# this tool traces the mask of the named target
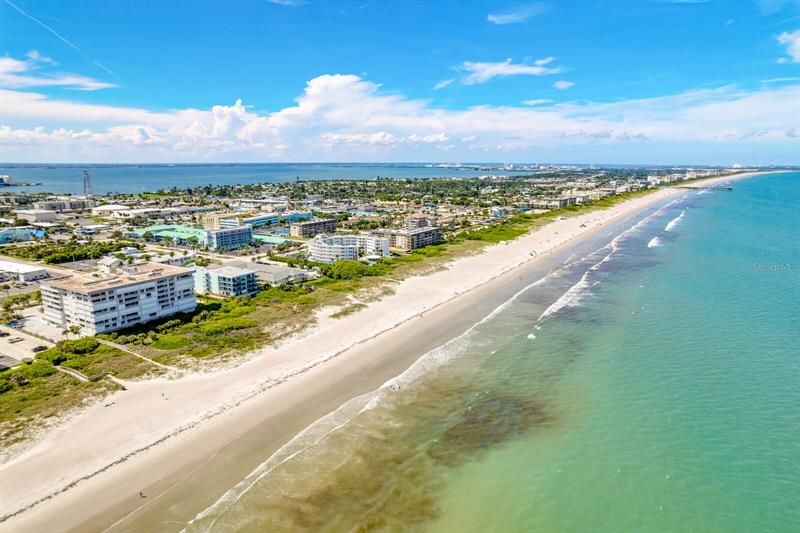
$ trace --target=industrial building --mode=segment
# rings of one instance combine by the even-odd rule
[[[0,260],[0,276],[3,280],[12,279],[19,282],[29,282],[47,278],[49,274],[47,270],[38,266],[14,262],[10,261]]]

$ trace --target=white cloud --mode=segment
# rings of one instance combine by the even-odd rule
[[[439,90],[444,88],[448,86],[454,82],[455,81],[452,77],[451,79],[446,79],[441,81],[434,85],[433,90]]]
[[[793,63],[800,63],[800,30],[795,31],[790,33],[788,32],[784,32],[777,37],[778,43],[786,46],[786,53]]]
[[[562,90],[566,90],[574,86],[574,82],[569,81],[565,80],[559,80],[554,83],[554,87],[557,89]]]
[[[101,89],[117,87],[117,85],[81,75],[56,72],[51,73],[43,72],[39,69],[47,66],[51,66],[56,63],[50,58],[42,56],[35,50],[31,50],[26,54],[27,60],[20,60],[10,57],[0,57],[0,87],[11,89],[20,89],[38,87],[58,86],[85,91],[93,91]]]
[[[485,83],[496,77],[504,77],[518,75],[531,75],[538,76],[556,74],[562,70],[558,67],[547,67],[546,65],[554,59],[549,57],[544,59],[539,60],[532,65],[523,63],[519,64],[513,63],[511,58],[501,62],[480,62],[464,61],[460,69],[469,74],[461,81],[465,84],[469,85]]]
[[[31,50],[26,53],[26,57],[31,61],[35,63],[42,63],[54,65],[57,63],[51,58],[46,56],[41,55],[38,50]]]
[[[290,7],[294,7],[307,4],[305,0],[266,0],[270,3],[278,5]]]
[[[517,7],[516,9],[510,10],[504,12],[489,14],[487,17],[487,21],[497,25],[502,25],[527,22],[526,21],[533,17],[544,13],[547,9],[546,4],[537,2]]]
[[[527,106],[532,106],[543,105],[548,104],[553,102],[553,100],[549,99],[531,99],[527,100],[524,100],[522,103]]]
[[[650,152],[677,144],[693,146],[729,146],[738,153],[744,148],[753,153],[776,145],[788,160],[796,150],[797,119],[785,110],[795,108],[799,84],[767,85],[748,91],[731,86],[645,99],[631,99],[612,103],[570,102],[540,106],[499,106],[483,105],[460,109],[437,108],[430,101],[410,99],[400,94],[383,92],[379,85],[354,75],[323,75],[310,80],[294,104],[268,113],[256,113],[239,101],[206,109],[185,109],[157,112],[144,109],[98,105],[52,98],[28,91],[0,90],[3,107],[0,130],[0,150],[8,161],[261,161],[278,160],[339,161],[436,160],[443,149],[451,159],[493,160],[492,153],[530,161],[543,153],[579,153],[586,157],[603,150],[618,150],[618,143],[647,143]]]

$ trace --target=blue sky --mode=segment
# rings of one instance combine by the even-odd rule
[[[246,2],[55,2],[0,0],[0,160],[86,162],[283,161],[460,161],[633,163],[800,164],[800,10],[798,1],[769,0],[726,2],[694,0],[619,2],[415,2],[255,0]]]

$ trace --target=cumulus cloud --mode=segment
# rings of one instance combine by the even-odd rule
[[[547,9],[546,4],[538,2],[519,6],[514,9],[490,14],[486,17],[488,22],[498,25],[504,25],[525,22],[531,18],[544,13]]]
[[[523,63],[517,64],[513,63],[511,57],[501,62],[480,62],[464,61],[460,68],[467,73],[462,82],[467,85],[480,84],[485,83],[497,77],[502,77],[522,75],[529,75],[538,76],[556,74],[562,70],[558,67],[548,67],[547,65],[553,61],[554,57],[548,57],[534,62],[534,64],[527,64]]]
[[[574,86],[574,82],[569,81],[565,80],[559,80],[554,83],[554,87],[557,89],[562,90],[566,90]]]
[[[778,43],[786,47],[786,53],[792,62],[796,63],[800,63],[800,30],[792,32],[782,32],[777,38]]]
[[[0,58],[0,86],[10,89],[19,89],[41,87],[55,87],[59,86],[82,91],[92,91],[109,88],[118,87],[115,84],[76,74],[57,72],[48,72],[41,69],[55,65],[55,61],[48,57],[42,56],[37,50],[31,50],[26,55],[26,59],[22,60],[7,56]]]
[[[13,90],[0,91],[4,107],[0,129],[0,149],[8,159],[34,161],[254,161],[285,160],[328,161],[437,159],[437,154],[447,150],[448,158],[491,159],[492,152],[527,159],[532,150],[561,150],[568,146],[582,153],[623,142],[667,146],[671,143],[751,143],[746,146],[796,142],[797,120],[785,110],[794,108],[800,85],[766,85],[754,90],[741,90],[736,85],[651,98],[620,101],[551,103],[533,99],[525,106],[475,106],[464,109],[439,108],[430,101],[413,99],[383,90],[380,85],[354,75],[335,74],[312,78],[292,105],[266,113],[256,113],[241,100],[205,109],[185,109],[155,112],[146,109],[96,105],[53,98],[32,92]]]

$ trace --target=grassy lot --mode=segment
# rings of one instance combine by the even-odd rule
[[[313,286],[303,287],[266,288],[254,296],[225,299],[198,297],[199,304],[195,312],[174,315],[166,319],[102,337],[128,346],[140,353],[164,364],[192,365],[199,359],[225,359],[273,342],[301,330],[314,322],[313,311],[322,306],[345,300],[346,294]]]
[[[118,389],[118,385],[104,378],[108,374],[124,379],[149,377],[161,373],[161,369],[126,352],[101,344],[91,337],[73,341],[62,341],[55,347],[40,353],[35,361],[0,373],[0,445],[7,446],[25,439],[34,431],[45,427],[58,416],[67,414],[83,405],[85,401],[99,398]],[[88,384],[58,371],[57,366],[74,369],[90,378]]]
[[[5,447],[24,440],[34,432],[43,429],[58,416],[66,414],[83,405],[85,401],[101,397],[119,387],[107,381],[84,383],[72,377],[56,371],[49,363],[40,366],[35,364],[0,373],[0,390],[10,387],[0,394],[0,446]]]
[[[41,261],[46,264],[56,264],[89,259],[97,259],[106,254],[116,252],[127,246],[141,247],[141,244],[130,240],[119,239],[112,241],[99,241],[81,242],[77,240],[44,241],[22,245],[11,245],[3,247],[3,255],[29,260]]]

